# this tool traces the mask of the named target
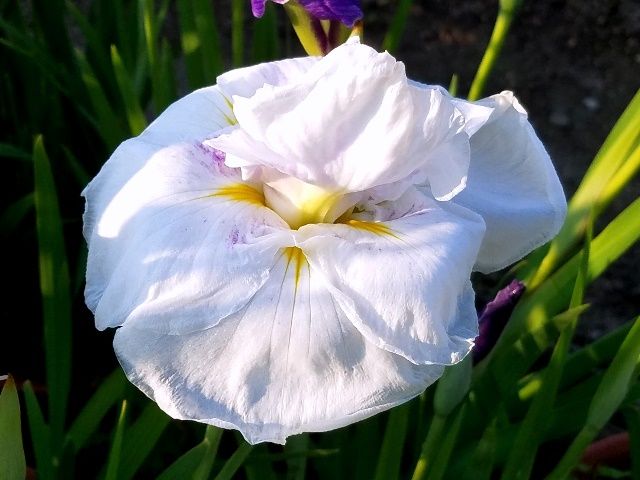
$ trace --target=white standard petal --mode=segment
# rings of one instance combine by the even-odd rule
[[[418,366],[399,356],[379,348],[365,339],[346,317],[308,263],[300,249],[294,247],[283,250],[274,264],[268,281],[242,310],[204,331],[183,335],[164,335],[127,323],[117,331],[114,342],[116,353],[129,379],[174,418],[195,420],[227,428],[237,428],[250,443],[269,441],[283,444],[288,436],[303,432],[324,431],[347,425],[404,402],[419,394],[442,374],[443,367],[436,365]]]
[[[234,110],[239,125],[210,140],[209,144],[227,153],[227,164],[236,167],[262,165],[322,188],[333,194],[356,192],[405,179],[428,162],[431,154],[463,130],[462,116],[438,89],[424,90],[409,84],[402,64],[386,53],[379,53],[369,47],[352,42],[341,46],[317,62],[295,81],[279,86],[266,85],[249,98],[235,97]],[[453,147],[440,153],[438,161],[448,168],[441,169],[433,181],[447,193],[458,187],[466,173],[469,149],[463,147],[462,153],[452,155]],[[447,171],[456,179],[444,178]]]
[[[217,85],[223,92],[227,98],[232,99],[233,96],[246,97],[250,97],[254,95],[256,91],[266,85],[278,86],[297,81],[306,72],[319,60],[319,57],[304,57],[270,62],[232,70],[221,75],[217,79]]]
[[[515,262],[534,249],[552,239],[560,230],[566,214],[566,200],[556,172],[546,151],[528,120],[526,113],[509,91],[477,102],[494,110],[491,117],[471,138],[471,160],[466,189],[456,197],[454,201],[482,215],[488,228],[478,258],[476,270],[487,273],[503,268]]]
[[[177,333],[209,327],[228,315],[241,309],[266,280],[276,253],[291,240],[287,225],[274,213],[264,206],[261,192],[241,182],[238,173],[226,167],[218,153],[200,144],[178,144],[158,151],[149,157],[144,164],[112,197],[95,218],[95,226],[87,237],[89,249],[85,295],[87,304],[95,313],[97,327],[101,329],[131,322],[167,333]],[[90,213],[95,198],[100,196],[105,180],[99,176],[85,192]]]
[[[407,215],[384,222],[352,220],[345,224],[304,226],[299,231],[299,245],[305,250],[310,265],[324,276],[335,299],[358,329],[372,342],[417,364],[451,364],[461,360],[471,347],[477,332],[477,317],[474,306],[474,297],[469,278],[484,231],[484,224],[481,217],[463,207],[439,202],[413,192],[417,209]],[[407,196],[396,203],[401,211],[389,208],[390,215],[403,214],[408,204]]]

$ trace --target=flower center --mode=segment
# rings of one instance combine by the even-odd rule
[[[264,188],[265,204],[279,215],[293,230],[307,224],[318,223],[332,223],[356,203],[350,201],[350,195],[340,192],[333,192],[314,185],[303,182],[293,177],[282,177],[275,180],[266,182]]]

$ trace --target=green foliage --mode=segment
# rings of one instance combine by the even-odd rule
[[[27,318],[35,331],[42,331],[46,388],[28,381],[22,384],[24,415],[20,415],[17,389],[10,378],[0,395],[0,478],[24,478],[26,466],[21,431],[25,432],[27,461],[41,479],[98,478],[299,479],[308,477],[355,479],[529,478],[543,463],[538,452],[554,440],[568,450],[558,466],[546,466],[553,478],[565,478],[575,468],[585,447],[608,422],[629,430],[632,447],[632,475],[640,477],[640,431],[638,367],[640,320],[624,325],[588,345],[574,345],[573,334],[585,309],[583,294],[616,261],[637,244],[640,237],[640,198],[632,202],[605,226],[602,215],[640,170],[640,92],[635,95],[609,135],[571,200],[566,223],[555,241],[531,254],[515,272],[529,287],[496,346],[486,359],[474,367],[469,359],[448,370],[438,384],[410,403],[347,428],[322,434],[306,434],[290,438],[286,446],[250,446],[217,428],[170,420],[154,403],[133,392],[120,368],[99,379],[81,377],[72,369],[78,343],[71,342],[76,326],[91,321],[79,294],[86,253],[80,243],[79,192],[124,138],[137,134],[181,93],[215,83],[216,76],[230,67],[291,56],[280,26],[286,18],[282,7],[269,1],[263,19],[249,19],[247,0],[216,2],[205,0],[100,0],[89,2],[38,0],[20,2],[0,1],[0,54],[6,69],[0,85],[0,113],[4,127],[0,155],[18,179],[6,193],[9,200],[0,212],[0,236],[14,247],[31,232],[37,244],[39,290],[29,291],[42,320]],[[494,67],[521,1],[502,1],[494,32],[471,88],[470,98],[478,98]],[[398,0],[382,46],[393,52],[400,45],[413,2]],[[319,54],[300,6],[291,1],[286,8],[308,49]],[[451,92],[458,90],[458,75],[452,77]],[[608,470],[609,477],[626,474]]]
[[[0,394],[0,478],[8,480],[21,480],[25,478],[26,472],[26,466],[23,448],[20,414],[20,407],[15,383],[12,377],[5,377],[4,385]]]

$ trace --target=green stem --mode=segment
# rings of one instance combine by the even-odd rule
[[[429,431],[426,438],[412,478],[412,480],[421,480],[425,478],[430,466],[430,462],[435,456],[440,445],[440,442],[448,417],[438,415],[434,415]]]
[[[234,67],[242,66],[244,61],[244,6],[245,0],[232,0],[232,36],[231,40],[232,46],[232,62]]]
[[[479,99],[482,95],[484,91],[486,83],[492,71],[504,45],[509,29],[521,2],[517,0],[515,1],[501,1],[498,15],[491,37],[473,81],[469,92],[468,99],[472,101]]]

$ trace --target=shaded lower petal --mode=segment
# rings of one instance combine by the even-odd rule
[[[417,210],[397,219],[379,223],[353,220],[345,224],[325,225],[308,225],[300,229],[298,243],[306,253],[310,263],[325,279],[330,286],[332,294],[354,324],[372,343],[419,364],[451,364],[461,360],[469,350],[477,333],[477,317],[469,277],[485,230],[481,217],[466,209],[453,205],[444,204],[415,193]],[[398,203],[400,210],[407,209],[407,193]]]
[[[555,236],[561,227],[566,214],[566,200],[556,172],[546,151],[527,119],[527,114],[509,91],[483,100],[477,103],[494,109],[491,117],[471,138],[471,159],[466,188],[453,201],[482,215],[488,228],[478,258],[476,270],[487,273],[506,267]]]
[[[346,317],[308,263],[299,248],[284,249],[273,267],[269,280],[243,309],[209,329],[184,335],[165,335],[137,327],[128,323],[117,331],[114,344],[117,355],[130,380],[175,418],[195,420],[228,428],[237,428],[250,443],[269,441],[283,444],[287,436],[310,431],[325,431],[349,424],[406,401],[417,395],[440,376],[443,370],[440,366],[418,366],[399,356],[381,349],[366,340]]]

